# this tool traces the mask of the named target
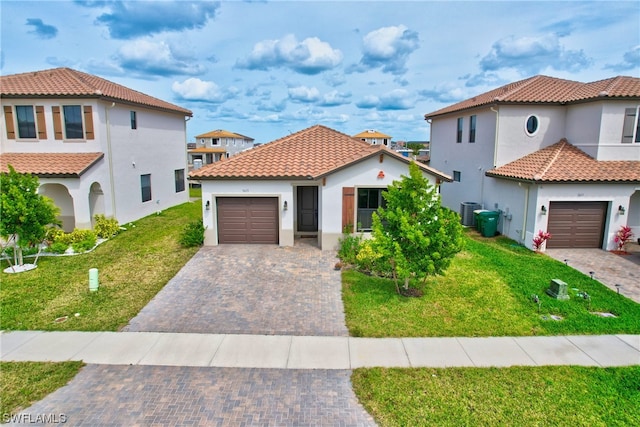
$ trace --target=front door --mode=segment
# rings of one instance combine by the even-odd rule
[[[297,214],[298,232],[318,232],[318,187],[314,186],[299,186],[297,189]]]

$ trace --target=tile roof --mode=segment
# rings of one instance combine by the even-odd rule
[[[560,183],[583,182],[640,182],[640,161],[598,161],[571,144],[565,138],[558,142],[500,167],[487,171],[486,175],[488,176],[534,182],[553,182]]]
[[[374,130],[366,130],[352,137],[357,138],[386,138],[391,139],[391,136]]]
[[[123,101],[127,103],[131,103],[192,116],[192,111],[112,82],[96,76],[68,68],[56,68],[47,70],[2,76],[0,76],[0,95],[5,98],[30,97],[45,97],[100,98],[110,101]]]
[[[199,180],[216,179],[309,179],[318,179],[350,165],[379,154],[385,154],[407,163],[411,160],[380,145],[372,145],[322,125],[316,125],[311,127],[240,153],[233,157],[206,166],[190,173],[190,178]],[[426,165],[417,163],[423,170],[446,181],[451,181],[451,177]]]
[[[220,138],[224,137],[229,138],[238,138],[243,139],[254,140],[255,139],[236,133],[225,130],[220,129],[211,131],[204,134],[198,135],[194,138]]]
[[[104,157],[104,153],[100,152],[92,152],[88,153],[6,153],[0,154],[0,172],[8,172],[8,165],[11,165],[18,173],[26,173],[36,175],[40,177],[48,177],[75,178],[79,177],[98,161]]]
[[[620,76],[589,83],[584,83],[556,78],[542,75],[538,75],[523,80],[517,81],[457,103],[425,115],[426,119],[471,108],[495,104],[521,103],[525,104],[536,103],[556,104],[571,103],[604,98],[640,98],[640,78]]]
[[[202,147],[197,147],[199,148],[190,149],[186,150],[190,153],[226,153],[226,149],[221,147],[212,148]]]

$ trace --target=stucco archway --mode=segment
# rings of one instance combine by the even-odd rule
[[[38,193],[53,200],[55,204],[60,210],[58,217],[57,217],[61,222],[63,230],[67,232],[73,231],[75,227],[75,220],[74,201],[67,188],[61,184],[42,184],[38,190]]]
[[[89,199],[89,205],[92,228],[95,224],[95,215],[100,215],[105,213],[104,193],[99,182],[95,182],[90,186]]]
[[[628,212],[628,216],[627,225],[631,227],[633,231],[636,238],[640,238],[640,190],[636,190],[630,198]]]

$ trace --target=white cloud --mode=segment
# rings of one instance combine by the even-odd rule
[[[202,74],[205,70],[203,66],[198,64],[182,52],[179,59],[170,45],[163,41],[156,42],[146,39],[140,39],[131,42],[125,43],[119,50],[117,57],[121,67],[128,70],[146,74],[166,76],[179,75],[197,75]]]
[[[252,51],[246,58],[240,59],[236,62],[236,66],[240,68],[263,70],[274,68],[285,67],[301,73],[312,75],[334,68],[342,62],[343,56],[342,52],[316,37],[306,38],[300,43],[293,34],[289,34],[278,40],[266,40],[256,43]]]
[[[234,96],[236,90],[222,90],[216,83],[209,81],[204,81],[197,78],[189,78],[181,83],[179,82],[174,82],[171,87],[173,92],[182,99],[192,101],[200,101],[218,103],[223,102]]]
[[[320,98],[320,94],[318,89],[314,87],[299,86],[288,89],[288,94],[290,99],[297,102],[305,102],[305,103],[318,101]]]
[[[363,56],[358,64],[350,68],[351,71],[356,71],[363,72],[369,69],[374,68],[381,67],[383,72],[387,72],[398,75],[406,72],[406,63],[411,53],[419,48],[419,44],[418,33],[409,29],[403,25],[380,28],[371,32],[364,36],[363,41]]]

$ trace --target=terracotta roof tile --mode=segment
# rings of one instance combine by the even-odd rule
[[[538,182],[640,182],[640,161],[598,161],[571,144],[565,138],[558,142],[500,167],[487,171],[485,175],[501,178],[507,178],[526,181]]]
[[[640,78],[621,76],[589,83],[584,83],[556,78],[542,75],[539,75],[511,83],[425,115],[426,119],[450,113],[491,104],[510,103],[550,103],[555,104],[577,102],[597,99],[602,97],[615,98],[640,98]]]
[[[0,95],[5,98],[28,97],[49,97],[104,98],[111,100],[122,101],[179,113],[191,116],[193,112],[189,110],[109,81],[99,77],[68,68],[56,68],[47,70],[10,75],[0,76]]]
[[[206,166],[190,173],[190,179],[304,179],[310,178],[317,179],[351,164],[382,153],[399,159],[408,163],[408,159],[380,145],[374,146],[360,140],[321,125],[316,125],[311,127],[240,153],[233,157]],[[425,165],[419,164],[422,169],[449,182],[451,177]]]
[[[386,138],[391,139],[391,136],[374,130],[366,130],[352,137],[357,138]]]
[[[255,139],[240,134],[220,129],[212,131],[199,135],[195,136],[195,138],[220,138],[224,137],[229,138],[238,138],[243,139],[254,140]]]
[[[0,172],[9,172],[8,165],[11,165],[18,173],[26,173],[36,175],[42,177],[79,177],[98,161],[104,157],[104,154],[100,152],[94,152],[90,153],[6,153],[0,154]]]

